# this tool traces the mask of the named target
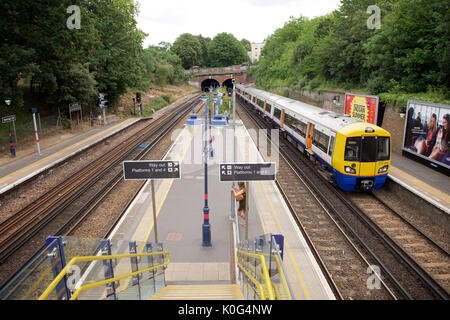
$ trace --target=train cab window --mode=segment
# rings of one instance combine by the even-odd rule
[[[282,118],[281,117],[281,110],[275,107],[274,110],[274,117],[278,119]]]
[[[361,145],[361,138],[359,137],[354,137],[352,138],[347,138],[345,151],[344,160],[347,161],[360,161]]]
[[[364,137],[363,135],[362,139],[361,158],[361,162],[375,162],[376,160],[377,148],[377,137]]]
[[[389,160],[390,156],[390,141],[389,137],[378,137],[377,140],[377,151],[376,160],[379,161],[384,161]]]

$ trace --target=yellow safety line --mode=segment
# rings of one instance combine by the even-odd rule
[[[287,250],[289,254],[290,258],[294,265],[294,267],[298,276],[304,292],[307,300],[311,300],[310,294],[306,286],[306,284],[291,251],[290,247],[287,241],[285,243],[285,247]],[[259,182],[263,189],[267,200],[268,200],[269,204],[269,205],[274,216],[281,233],[285,234],[284,233],[284,231],[278,218],[276,211],[265,187],[263,182]]]
[[[448,203],[450,203],[450,196],[449,196],[445,193],[431,186],[417,178],[396,167],[392,166],[391,167],[391,172],[394,176],[399,175],[397,176],[402,176],[414,184],[433,195]]]
[[[165,201],[172,186],[174,181],[174,179],[172,179],[169,184],[165,193],[160,203],[156,213],[156,218],[158,217],[162,207]],[[146,243],[150,235],[154,225],[154,221],[153,220],[147,232],[143,242]],[[144,249],[143,246],[141,252]],[[156,199],[155,200],[156,202]]]
[[[24,167],[5,176],[1,178],[0,179],[0,183],[5,179],[13,175],[15,175],[23,171],[44,161],[45,161],[50,158],[54,157],[59,154],[62,153],[71,148],[73,148],[83,143],[88,140],[93,139],[94,139],[98,136],[104,134],[107,130],[112,131],[117,127],[124,124],[122,122],[104,131],[99,132],[93,135],[67,147],[54,153],[53,154],[34,162]]]

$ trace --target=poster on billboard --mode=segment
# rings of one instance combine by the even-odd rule
[[[403,150],[413,154],[429,161],[433,167],[442,166],[450,170],[450,151],[449,132],[450,110],[450,105],[437,104],[412,100],[408,101],[404,133],[403,146]]]
[[[362,95],[350,93],[345,93],[345,114],[349,115],[350,117],[370,123],[377,125],[377,120],[379,100],[379,96]]]

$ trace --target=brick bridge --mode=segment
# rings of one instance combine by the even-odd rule
[[[199,87],[203,90],[211,86],[224,86],[231,87],[232,85],[231,81],[234,77],[238,82],[242,83],[247,81],[247,76],[248,66],[244,65],[245,66],[233,66],[218,68],[206,68],[194,67],[187,72],[193,73],[194,77],[190,79],[190,84]]]

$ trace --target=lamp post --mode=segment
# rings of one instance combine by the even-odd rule
[[[208,125],[207,120],[208,122],[208,106],[210,101],[207,101],[205,107],[205,123],[204,158],[204,172],[205,188],[204,203],[203,214],[204,220],[202,226],[202,247],[207,248],[212,248],[211,239],[211,227],[209,221],[208,193],[208,175],[207,171],[208,165],[207,166],[208,154],[208,141],[207,135]]]
[[[9,139],[10,145],[11,156],[14,157],[16,157],[14,142],[12,137],[11,130],[10,122],[8,122]],[[6,111],[6,116],[9,116],[8,108],[11,104],[12,99],[11,98],[7,98],[5,99]]]

